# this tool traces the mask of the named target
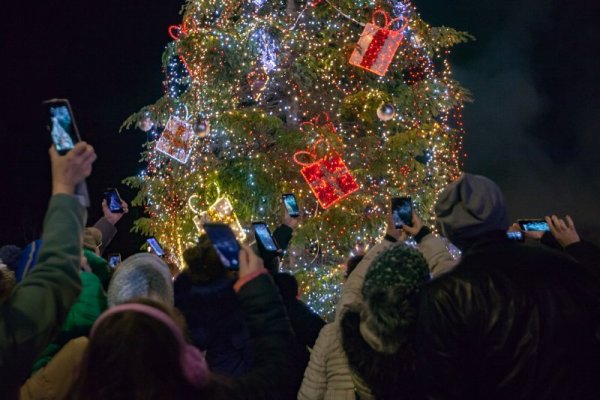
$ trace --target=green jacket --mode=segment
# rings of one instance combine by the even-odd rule
[[[52,340],[64,322],[68,312],[81,292],[81,282],[79,277],[84,211],[76,197],[60,194],[52,197],[45,218],[42,238],[43,242],[39,257],[38,266],[18,285],[14,289],[11,295],[0,307],[0,391],[3,399],[18,398],[18,388],[29,375],[32,365],[41,352]]]
[[[97,255],[92,251],[84,248],[84,254],[93,273],[99,278],[102,285],[107,290],[111,277],[111,271],[108,265],[108,262],[103,258]]]
[[[40,358],[35,362],[32,373],[44,367],[54,356],[65,345],[71,340],[83,336],[88,336],[91,328],[95,321],[107,307],[107,303],[106,296],[99,278],[92,273],[86,272],[81,272],[80,276],[82,283],[82,291],[76,302],[70,310],[59,334],[56,338],[43,352]]]

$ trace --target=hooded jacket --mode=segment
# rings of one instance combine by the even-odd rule
[[[418,375],[429,399],[597,399],[600,387],[600,282],[586,267],[563,254],[548,249],[510,242],[501,230],[482,235],[464,254],[456,269],[430,282],[421,292],[416,334]]]
[[[379,255],[393,246],[393,242],[385,240],[369,251],[348,278],[343,288],[341,296],[336,308],[336,317],[335,321],[326,325],[321,331],[313,349],[298,395],[298,400],[354,400],[358,398],[362,400],[376,399],[374,395],[366,382],[353,372],[343,346],[343,338],[341,326],[342,320],[348,310],[359,308],[363,302],[362,289],[366,275],[372,263]],[[429,233],[420,242],[418,247],[427,261],[430,270],[434,276],[441,275],[451,270],[456,263],[440,238]]]
[[[245,316],[233,288],[234,281],[227,278],[219,279],[203,284],[193,284],[189,274],[184,272],[177,277],[174,284],[175,306],[184,314],[193,344],[206,353],[206,357],[212,371],[231,377],[241,376],[252,368],[254,358],[253,345],[249,330],[246,325]]]

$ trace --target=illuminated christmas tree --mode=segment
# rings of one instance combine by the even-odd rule
[[[410,2],[397,0],[344,0],[282,1],[188,0],[184,7],[182,24],[168,28],[171,39],[162,58],[166,75],[164,97],[130,117],[124,126],[137,126],[149,135],[143,156],[148,168],[138,176],[126,179],[129,185],[140,190],[134,205],[144,205],[148,216],[135,222],[137,231],[158,238],[177,263],[184,249],[195,240],[205,219],[230,222],[241,237],[249,233],[250,221],[263,220],[273,226],[280,220],[282,193],[296,193],[303,213],[303,222],[294,237],[284,264],[299,277],[310,305],[326,316],[335,302],[342,264],[358,241],[368,243],[382,236],[390,196],[411,195],[419,213],[430,222],[437,192],[460,174],[462,137],[461,110],[469,95],[453,78],[448,62],[449,48],[470,38],[466,33],[443,27],[432,27],[425,23]]]

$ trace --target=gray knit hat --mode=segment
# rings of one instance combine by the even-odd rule
[[[442,234],[454,244],[460,247],[467,240],[472,239],[487,232],[498,230],[507,230],[509,225],[504,199],[500,188],[492,181],[486,177],[465,173],[462,177],[448,186],[439,196],[435,209],[438,226]]]
[[[415,296],[422,285],[430,279],[429,271],[426,260],[418,251],[403,244],[398,244],[379,255],[374,261],[366,275],[362,290],[365,306],[362,311],[360,329],[361,335],[370,346],[378,352],[386,354],[394,354],[408,339],[416,318]]]
[[[137,298],[148,298],[159,301],[169,307],[174,306],[174,298],[172,278],[168,267],[163,260],[153,254],[147,253],[139,253],[128,258],[121,263],[115,272],[110,282],[108,289],[108,303],[109,307],[124,303]]]

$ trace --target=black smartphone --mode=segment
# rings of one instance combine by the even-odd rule
[[[392,198],[391,203],[391,207],[394,224],[396,228],[400,228],[404,225],[412,226],[412,222],[413,210],[412,201],[411,197],[398,197],[396,198]]]
[[[74,147],[81,140],[69,101],[66,99],[53,99],[42,102],[48,121],[47,127],[50,132],[52,140],[55,146],[57,151],[60,155],[64,155]]]
[[[109,267],[113,269],[117,267],[116,266],[120,264],[122,260],[121,254],[119,253],[109,254],[108,259]]]
[[[150,247],[155,254],[160,257],[163,257],[165,253],[163,249],[159,243],[156,238],[152,237],[148,239],[147,238],[147,242]]]
[[[517,221],[522,231],[532,231],[543,232],[550,231],[550,228],[545,220],[541,219],[521,219]]]
[[[266,223],[262,222],[253,222],[252,224],[255,231],[255,235],[256,239],[267,251],[274,252],[278,252],[278,247]]]
[[[63,155],[67,153],[81,140],[74,117],[70,103],[67,99],[51,99],[42,102],[43,109],[48,122],[47,127],[58,154]],[[75,193],[83,207],[90,207],[90,201],[86,182],[82,181],[75,189]]]
[[[286,194],[282,194],[282,198],[284,205],[285,206],[290,217],[296,218],[299,217],[300,213],[298,205],[297,200],[294,194],[290,193]]]
[[[239,270],[239,253],[241,248],[234,233],[229,225],[208,223],[203,226],[205,231],[212,243],[215,250],[219,256],[224,266],[230,270]]]
[[[120,196],[116,188],[108,188],[104,193],[104,198],[111,213],[124,213],[124,210],[121,205],[122,201]]]
[[[507,237],[509,240],[516,241],[520,241],[518,242],[524,241],[524,234],[520,231],[508,231],[507,233]]]

